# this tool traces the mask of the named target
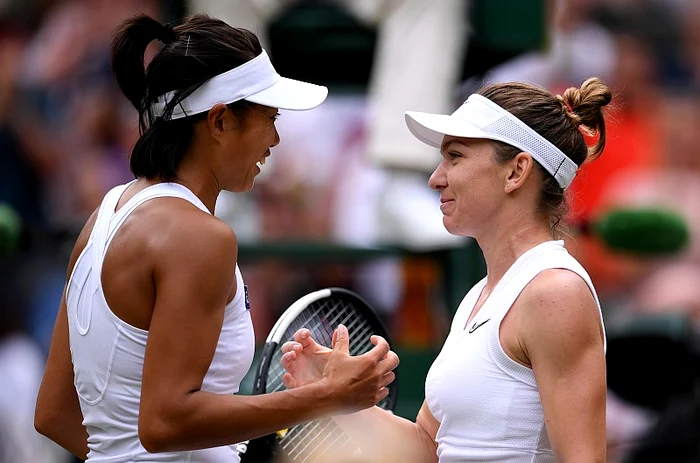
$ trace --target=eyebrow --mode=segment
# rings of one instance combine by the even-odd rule
[[[458,145],[468,149],[471,147],[465,143],[462,142],[457,140],[451,140],[447,143],[444,143],[441,147],[441,151],[447,151],[454,143],[454,145]]]

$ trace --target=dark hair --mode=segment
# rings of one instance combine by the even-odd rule
[[[177,169],[191,142],[194,123],[204,117],[207,113],[179,119],[170,120],[172,109],[210,78],[234,68],[254,58],[263,51],[258,39],[252,32],[241,28],[234,28],[222,21],[202,14],[193,15],[178,22],[164,25],[152,18],[141,14],[124,22],[116,32],[112,45],[112,65],[116,79],[124,94],[139,113],[140,136],[133,149],[130,158],[130,169],[136,177],[157,178],[167,181],[175,179]],[[174,95],[161,117],[154,117],[150,107],[158,97],[173,91]],[[159,40],[164,44],[145,69],[144,62],[146,48],[154,40]],[[230,109],[241,115],[248,105],[242,100],[229,105]]]
[[[558,148],[580,167],[586,160],[593,160],[602,154],[606,140],[606,132],[603,108],[612,101],[612,92],[600,79],[593,77],[586,80],[579,88],[571,87],[564,91],[563,95],[555,95],[544,89],[524,83],[510,83],[494,84],[484,87],[478,93],[504,108]],[[557,233],[558,226],[568,209],[565,198],[564,191],[553,176],[538,163],[536,163],[544,179],[537,211],[549,218],[553,234]],[[521,150],[505,143],[494,141],[497,162],[504,163],[513,159]],[[589,148],[583,134],[598,137],[597,142]]]

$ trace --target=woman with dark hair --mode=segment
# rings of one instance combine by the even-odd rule
[[[452,116],[406,112],[407,128],[420,140],[441,150],[443,159],[430,178],[430,186],[440,192],[443,223],[451,234],[475,237],[486,259],[487,276],[469,291],[456,312],[447,340],[427,375],[425,386],[426,399],[414,423],[375,408],[335,419],[381,462],[499,462],[503,463],[606,462],[605,421],[606,382],[604,325],[596,292],[586,271],[567,251],[558,236],[558,225],[566,209],[565,191],[583,162],[600,156],[605,144],[605,122],[602,108],[612,101],[611,91],[598,78],[587,79],[580,88],[571,88],[556,96],[543,89],[521,83],[493,84],[470,96]],[[290,387],[311,384],[320,378],[319,357],[331,353],[311,340],[308,330],[299,330],[294,341],[284,344],[285,383]],[[599,135],[594,147],[587,146],[584,134]]]
[[[341,347],[334,350],[320,383],[296,390],[256,396],[234,396],[254,357],[254,338],[245,285],[237,264],[237,240],[231,228],[212,214],[220,191],[249,191],[271,149],[280,141],[275,125],[278,109],[305,110],[319,105],[327,96],[327,88],[279,77],[254,34],[203,15],[192,16],[175,25],[163,25],[143,14],[126,22],[115,36],[112,52],[114,74],[125,95],[139,112],[141,135],[132,152],[129,164],[136,180],[111,190],[81,232],[68,265],[68,278],[36,407],[35,427],[78,457],[94,462],[239,462],[234,444],[334,412],[367,408],[385,397],[399,360],[382,338],[374,337],[375,348],[361,356],[349,356],[347,328],[337,328]],[[155,39],[164,45],[144,70],[144,50]]]

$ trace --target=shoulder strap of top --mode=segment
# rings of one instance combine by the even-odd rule
[[[505,285],[500,289],[498,297],[494,299],[494,305],[489,315],[497,321],[493,326],[498,326],[522,291],[538,274],[545,270],[552,269],[567,269],[579,275],[587,284],[597,305],[601,324],[603,324],[602,312],[597,294],[589,276],[583,267],[568,252],[562,245],[560,248],[551,248],[528,261]],[[604,349],[606,346],[606,341],[604,335]]]
[[[102,257],[106,248],[106,238],[108,234],[112,217],[114,216],[116,206],[124,191],[128,188],[129,184],[116,186],[106,194],[99,209],[97,217],[90,236],[89,241],[92,247],[92,286],[93,292],[99,286],[100,274],[94,270],[101,267],[101,263]]]
[[[106,239],[107,247],[120,227],[134,210],[144,203],[155,198],[166,197],[176,197],[187,201],[194,205],[205,213],[210,214],[210,212],[200,199],[189,189],[180,184],[174,183],[159,183],[146,188],[136,194],[115,214],[109,229]]]

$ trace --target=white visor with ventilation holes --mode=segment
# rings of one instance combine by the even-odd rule
[[[433,114],[409,111],[405,113],[406,124],[413,135],[421,141],[440,150],[444,136],[495,140],[503,142],[528,153],[553,176],[564,190],[571,184],[578,168],[577,164],[555,146],[516,117],[490,100],[478,94],[473,94],[452,115]]]

